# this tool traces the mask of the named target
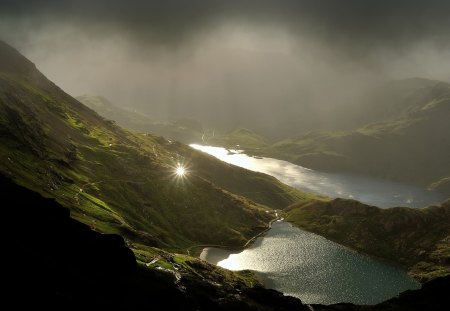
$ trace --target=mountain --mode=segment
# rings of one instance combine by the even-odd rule
[[[450,125],[450,84],[418,78],[393,82],[377,89],[378,95],[374,96],[372,106],[363,106],[367,114],[360,119],[371,123],[350,131],[320,132],[312,132],[296,137],[283,140],[262,149],[241,145],[241,148],[251,153],[283,159],[305,167],[320,170],[362,174],[415,184],[450,195]],[[361,112],[355,112],[355,117],[361,116]]]
[[[118,125],[128,129],[140,132],[151,133],[163,136],[168,139],[182,142],[187,144],[194,143],[200,143],[205,133],[205,131],[200,123],[196,121],[188,119],[182,119],[175,121],[169,121],[155,120],[145,114],[116,106],[103,96],[96,96],[82,95],[75,98],[79,101],[96,112],[103,117],[107,119],[116,121]]]
[[[56,200],[71,210],[72,217],[102,232],[122,234],[133,246],[133,250],[138,251],[140,245],[152,245],[184,253],[188,247],[201,244],[213,244],[236,247],[244,245],[249,239],[267,228],[267,224],[274,216],[271,210],[285,207],[299,200],[308,199],[307,195],[289,187],[269,176],[234,167],[179,143],[146,133],[133,133],[119,127],[112,121],[105,119],[64,92],[40,73],[33,64],[5,43],[0,43],[0,171],[20,184]],[[175,175],[178,166],[185,166],[187,173],[183,176]]]
[[[282,208],[295,202],[309,203],[313,197],[293,189],[266,175],[251,172],[228,165],[179,143],[149,134],[132,133],[103,118],[65,93],[41,74],[33,64],[8,45],[0,41],[0,184],[2,191],[2,208],[4,237],[3,252],[5,261],[3,279],[7,284],[5,303],[14,305],[66,309],[78,309],[88,307],[135,309],[153,307],[158,308],[196,310],[301,310],[311,309],[298,300],[264,288],[249,270],[236,273],[219,268],[192,257],[170,251],[187,252],[188,248],[202,244],[215,244],[234,247],[242,246],[248,239],[264,230],[273,217],[272,208]],[[439,309],[448,306],[447,297],[441,293],[448,283],[448,278],[434,280],[421,290],[407,293],[380,307],[386,310],[394,310],[402,306],[408,306],[419,297],[421,308]],[[379,305],[368,307],[346,305],[318,306],[313,308],[336,308],[341,310],[380,309]],[[185,166],[186,174],[174,174],[180,166]]]
[[[0,185],[3,191],[3,204],[2,214],[4,219],[15,220],[20,219],[20,225],[10,222],[11,226],[3,226],[10,234],[3,244],[3,265],[5,269],[1,279],[8,285],[3,291],[3,304],[23,308],[37,308],[75,310],[85,308],[142,309],[155,308],[196,310],[329,310],[447,310],[450,304],[448,297],[449,277],[436,279],[423,285],[419,290],[407,291],[387,301],[374,306],[359,306],[351,304],[321,305],[305,306],[297,299],[262,287],[249,271],[232,272],[188,256],[172,254],[153,248],[135,255],[126,247],[123,239],[119,235],[101,234],[71,218],[69,211],[56,202],[15,184],[0,174]]]
[[[4,291],[3,305],[10,301],[16,308],[24,307],[72,310],[96,307],[103,309],[108,308],[118,309],[157,308],[192,310],[256,310],[308,310],[298,299],[286,297],[276,291],[264,289],[249,271],[234,273],[188,256],[171,254],[150,247],[135,256],[120,236],[95,232],[88,226],[70,218],[70,212],[52,199],[45,198],[14,183],[0,174],[0,185],[4,194],[2,198],[4,202],[2,212],[4,219],[17,220],[17,225],[9,227],[11,235],[3,244],[4,264],[8,271],[2,274],[2,280],[9,285]]]
[[[352,248],[363,253],[387,259],[407,267],[411,275],[422,281],[429,280],[439,276],[450,275],[450,200],[436,206],[432,206],[420,209],[401,207],[383,209],[361,203],[356,201],[343,199],[335,199],[329,202],[317,201],[295,204],[283,211],[285,219],[300,227]]]
[[[420,105],[421,102],[432,100],[435,95],[431,90],[444,83],[440,81],[427,79],[417,77],[405,79],[395,80],[388,81],[380,85],[370,88],[361,96],[360,100],[355,102],[348,114],[347,121],[351,127],[348,129],[361,127],[371,123],[389,121],[396,118],[400,115],[407,113],[410,108],[416,105]]]

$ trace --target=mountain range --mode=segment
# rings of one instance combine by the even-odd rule
[[[267,229],[269,222],[275,218],[275,210],[327,201],[284,185],[273,177],[232,166],[180,143],[147,132],[141,133],[129,131],[106,119],[67,94],[37,70],[35,65],[7,44],[0,41],[0,175],[5,204],[3,210],[9,226],[5,226],[11,234],[5,246],[8,260],[8,296],[19,304],[65,308],[76,308],[89,306],[134,308],[152,305],[195,310],[305,310],[310,308],[298,300],[264,288],[250,271],[236,273],[213,266],[188,255],[203,245],[239,248]],[[450,279],[446,277],[434,280],[422,289],[369,309],[394,310],[401,306],[409,306],[419,297],[425,297],[422,306],[444,309],[448,302],[442,291]],[[317,305],[315,309],[339,308],[343,310],[359,310],[359,306],[350,305],[329,307]]]
[[[102,231],[120,233],[136,241],[150,241],[155,245],[180,249],[199,244],[215,244],[227,246],[241,246],[251,237],[265,229],[273,214],[269,211],[287,206],[309,196],[280,183],[272,177],[231,166],[179,143],[149,134],[136,134],[123,129],[102,117],[65,93],[36,70],[35,66],[11,48],[2,43],[0,59],[0,118],[2,143],[0,151],[2,162],[0,169],[5,175],[10,176],[17,182],[41,193],[55,198],[73,211],[73,217]],[[187,176],[178,176],[174,173],[178,165],[186,166]],[[259,187],[267,191],[258,191]]]
[[[283,159],[308,168],[324,171],[354,173],[414,184],[434,191],[438,191],[450,196],[450,124],[449,120],[450,110],[450,84],[443,82],[417,78],[393,81],[373,90],[369,105],[364,105],[363,111],[354,111],[354,117],[363,125],[352,130],[347,130],[328,132],[311,132],[276,142],[270,142],[250,131],[234,131],[224,135],[217,135],[209,143],[235,148],[236,145],[252,154]]]
[[[220,133],[210,129],[205,129],[197,122],[190,120],[182,120],[175,122],[154,121],[150,117],[117,107],[106,99],[98,96],[80,96],[80,101],[109,119],[117,120],[121,125],[134,130],[148,131],[186,143],[198,143],[223,146],[235,149],[243,149],[248,153],[261,156],[267,156],[286,160],[305,167],[322,171],[354,173],[414,184],[450,196],[450,124],[447,119],[450,114],[450,84],[444,82],[420,78],[403,79],[395,80],[373,88],[366,96],[361,105],[355,105],[354,110],[346,113],[352,116],[351,124],[360,124],[357,128],[337,131],[303,133],[297,136],[273,142],[247,128],[239,128],[227,133]]]

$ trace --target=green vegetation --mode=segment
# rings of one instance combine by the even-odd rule
[[[119,107],[113,104],[107,99],[101,96],[96,96],[85,95],[76,97],[76,99],[99,114],[106,119],[113,120],[123,127],[132,130],[140,132],[151,133],[163,136],[170,140],[174,140],[189,144],[201,142],[205,132],[201,124],[193,120],[188,119],[184,119],[173,121],[159,120],[145,114],[129,109]]]
[[[238,128],[228,133],[216,135],[211,137],[207,140],[206,144],[211,145],[218,145],[222,147],[233,149],[238,149],[245,148],[246,151],[260,150],[265,148],[269,145],[267,141],[261,136],[247,129],[243,128]]]
[[[377,254],[364,245],[384,233],[382,229],[371,237],[372,232],[358,236],[356,232],[348,242],[343,237],[353,225],[363,233],[364,226],[357,227],[358,221],[371,221],[366,217],[354,220],[353,215],[346,215],[321,213],[320,207],[331,203],[312,200],[311,196],[289,187],[269,176],[234,167],[179,143],[158,136],[130,132],[103,118],[65,93],[41,74],[33,64],[4,43],[0,42],[0,173],[13,179],[15,183],[53,199],[71,210],[71,217],[102,233],[117,233],[124,237],[126,245],[133,250],[139,265],[133,289],[142,290],[140,297],[148,297],[147,287],[151,281],[153,288],[196,299],[195,304],[211,309],[226,302],[228,308],[245,305],[247,309],[272,310],[285,303],[290,309],[298,309],[302,306],[299,300],[287,298],[274,291],[263,290],[253,274],[247,271],[236,273],[225,270],[183,254],[188,248],[201,244],[213,244],[241,248],[249,238],[264,230],[273,216],[271,209],[281,209],[298,201],[297,206],[287,210],[286,218],[312,231],[334,238],[342,243],[370,253]],[[448,205],[412,213],[408,208],[388,217],[393,223],[387,222],[386,232],[395,234],[385,236],[399,255],[399,261],[409,266],[412,273],[425,279],[448,273],[449,260],[448,231]],[[53,244],[46,239],[55,235],[51,228],[40,228],[42,220],[53,221],[39,209],[41,205],[36,200],[36,206],[26,203],[27,208],[33,210],[37,220],[25,214],[21,220],[18,216],[22,210],[11,209],[19,238],[11,244],[25,243],[18,248],[19,266],[36,276],[36,286],[41,280],[40,270],[29,264],[29,255],[34,256],[58,275],[59,265],[53,265],[54,261],[80,263],[75,258],[57,258],[61,246],[71,251],[71,244],[59,239],[60,245]],[[231,136],[247,137],[239,142],[256,148],[265,147],[264,140],[246,130],[240,129]],[[186,167],[187,176],[176,176],[173,171],[179,163]],[[50,234],[44,238],[36,238],[39,242],[26,244],[40,230]],[[192,122],[184,120],[176,123],[179,128],[197,128]],[[433,111],[445,101],[435,101],[423,111]],[[102,260],[92,271],[104,266],[109,269],[108,261]],[[33,251],[45,244],[44,257]],[[407,231],[403,226],[414,227],[416,231]],[[112,279],[116,275],[107,271],[106,275]],[[83,278],[92,272],[82,270]],[[61,228],[73,227],[56,222]],[[84,288],[77,286],[74,296]],[[413,250],[410,246],[413,240],[417,244]],[[358,208],[355,215],[365,214]],[[382,249],[382,243],[372,243]],[[90,265],[89,257],[84,264]],[[309,211],[306,206],[315,206]],[[413,262],[410,258],[419,258]]]
[[[399,207],[397,208],[381,209],[373,206],[369,206],[353,200],[336,199],[331,201],[316,201],[293,205],[284,211],[287,220],[304,229],[321,235],[332,240],[364,253],[387,259],[407,267],[411,275],[422,281],[432,279],[436,277],[450,274],[450,200],[438,206],[432,206],[421,209]]]
[[[199,259],[187,255],[170,253],[157,248],[147,246],[140,244],[136,244],[132,246],[138,262],[142,267],[151,268],[164,269],[175,275],[179,275],[180,278],[197,278],[216,287],[220,287],[223,292],[232,292],[244,288],[261,287],[261,283],[257,279],[254,274],[248,271],[233,272],[211,264]]]
[[[259,309],[276,310],[281,304],[295,310],[302,306],[300,301],[263,288],[252,272],[246,271],[235,273],[183,254],[191,247],[206,243],[241,248],[252,237],[265,230],[274,216],[272,209],[282,208],[302,199],[308,200],[308,196],[281,183],[272,177],[231,166],[185,145],[149,134],[130,132],[103,118],[65,93],[47,79],[28,60],[0,41],[0,175],[6,175],[16,183],[49,198],[70,209],[71,225],[57,221],[63,230],[81,229],[78,236],[89,240],[88,229],[76,222],[80,221],[98,232],[119,234],[124,237],[126,246],[133,250],[139,265],[138,272],[120,288],[133,288],[133,297],[140,301],[164,300],[166,296],[175,295],[176,301],[166,301],[169,307],[187,301],[190,307],[199,306],[205,310],[233,306],[250,310]],[[23,215],[12,205],[8,209],[20,235],[19,241],[25,243],[15,254],[24,261],[35,257],[38,262],[69,262],[78,268],[79,261],[74,258],[59,258],[59,251],[63,249],[72,250],[71,244],[50,227],[42,224],[54,221],[51,214],[45,214],[40,199],[27,195],[16,204],[26,206],[35,217],[27,217],[29,213]],[[64,286],[64,295],[76,297],[76,301],[86,301],[83,290],[84,283],[97,277],[96,271],[105,270],[105,277],[114,278],[120,267],[109,273],[108,269],[116,261],[91,262],[89,257],[93,252],[86,251],[84,264],[97,268],[87,271],[78,279],[58,265],[49,264],[49,269],[59,278],[62,270],[67,274],[67,284],[72,285],[72,278],[83,284],[74,288]],[[115,296],[108,292],[114,282],[100,280],[93,298]],[[177,176],[174,171],[179,164],[185,166],[187,173],[183,176]],[[176,123],[180,128],[195,125],[186,120]],[[41,271],[26,264],[27,271]],[[50,199],[44,202],[48,205],[58,205]],[[105,237],[106,245],[115,246]],[[136,301],[124,299],[128,303],[132,304]],[[52,244],[50,238],[61,244]],[[40,243],[33,242],[34,235]],[[43,232],[45,238],[37,237]],[[106,236],[96,233],[92,236]]]
[[[4,203],[1,215],[15,225],[8,227],[10,233],[3,246],[4,252],[8,255],[5,264],[9,269],[2,280],[11,285],[5,290],[8,297],[17,306],[44,306],[51,309],[77,309],[90,308],[131,310],[148,308],[152,306],[163,306],[169,310],[301,310],[303,306],[299,300],[284,296],[280,293],[265,289],[250,271],[243,271],[236,273],[223,269],[186,255],[170,253],[147,245],[124,241],[120,236],[99,233],[71,218],[68,210],[52,199],[44,198],[35,192],[19,186],[0,173],[0,181]],[[91,196],[85,196],[95,205],[107,209],[109,208]],[[19,282],[20,287],[13,286]]]
[[[17,182],[46,196],[54,198],[72,211],[72,217],[102,232],[122,234],[130,243],[161,247],[167,250],[185,252],[188,247],[200,244],[212,244],[237,247],[243,246],[249,238],[265,229],[268,223],[274,216],[270,210],[283,208],[299,200],[307,200],[308,196],[281,183],[272,177],[231,166],[185,145],[158,136],[130,132],[103,118],[65,93],[36,70],[35,66],[10,47],[2,46],[0,64],[0,171]],[[182,177],[174,175],[174,170],[179,163],[187,167],[187,175]],[[196,127],[185,119],[177,125]],[[92,104],[99,105],[104,104],[104,98]]]

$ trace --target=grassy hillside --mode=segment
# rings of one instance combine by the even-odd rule
[[[74,310],[97,307],[103,310],[109,308],[125,310],[146,309],[156,306],[174,310],[182,309],[187,310],[308,310],[296,299],[271,290],[264,289],[252,273],[248,271],[232,272],[188,256],[169,253],[156,248],[133,245],[136,256],[124,243],[124,239],[117,235],[101,234],[70,218],[69,211],[53,200],[41,196],[15,184],[0,174],[0,183],[4,202],[2,214],[5,219],[15,220],[20,219],[20,226],[10,226],[10,235],[2,245],[9,273],[4,273],[1,279],[9,285],[4,291],[3,303],[10,302],[16,307]]]
[[[239,149],[243,146],[247,151],[263,149],[269,146],[269,144],[265,138],[247,129],[243,128],[238,128],[228,133],[216,135],[213,137],[211,137],[204,143],[210,145],[216,145],[232,149]]]
[[[183,119],[175,121],[165,121],[153,119],[148,115],[119,107],[113,104],[107,99],[101,96],[96,96],[85,95],[76,97],[76,99],[102,116],[107,119],[116,121],[118,125],[128,129],[140,132],[151,133],[163,136],[168,139],[182,142],[187,144],[194,143],[201,143],[204,132],[202,125],[195,121],[187,119]]]
[[[0,184],[4,193],[3,215],[9,225],[5,251],[8,271],[6,296],[17,306],[50,306],[60,309],[94,307],[107,307],[132,309],[164,306],[168,309],[205,310],[303,310],[307,308],[294,298],[287,298],[272,290],[264,290],[249,271],[234,273],[182,254],[176,254],[167,250],[185,251],[187,247],[199,244],[215,244],[239,246],[264,228],[272,217],[271,208],[280,208],[298,201],[305,205],[312,200],[309,196],[282,184],[273,178],[227,165],[188,147],[150,134],[136,134],[120,128],[112,121],[106,120],[65,93],[36,70],[35,66],[0,40]],[[440,293],[426,299],[425,306],[433,306],[443,298]],[[174,173],[178,165],[185,165],[187,173],[182,177]],[[435,293],[446,284],[434,283]],[[100,233],[120,233],[124,238]],[[359,306],[345,306],[350,311]],[[30,189],[43,195],[32,193]]]
[[[53,198],[71,209],[73,217],[102,232],[119,233],[133,242],[183,251],[190,246],[198,244],[215,244],[233,246],[243,245],[248,239],[265,228],[273,214],[265,212],[273,208],[284,207],[306,197],[301,193],[282,184],[272,177],[233,167],[181,144],[148,134],[136,134],[120,128],[113,121],[105,120],[96,113],[65,93],[41,74],[34,65],[5,43],[0,44],[0,171],[22,185]],[[188,173],[182,177],[174,175],[177,165],[185,165]]]
[[[4,261],[9,273],[4,273],[2,280],[9,285],[4,290],[3,303],[13,305],[18,308],[37,308],[75,310],[90,308],[109,309],[143,309],[163,307],[170,310],[311,310],[296,298],[283,296],[280,292],[263,288],[250,271],[232,272],[188,256],[170,253],[151,247],[143,247],[134,250],[137,257],[124,245],[124,240],[116,235],[101,234],[70,218],[69,211],[53,200],[45,198],[27,189],[18,186],[0,174],[0,185],[3,191],[4,206],[2,215],[7,219],[21,219],[21,226],[9,226],[10,234],[3,245]],[[336,305],[314,305],[315,310],[396,310],[402,307],[410,310],[419,309],[445,310],[448,284],[450,277],[425,284],[422,289],[406,292],[397,297],[376,306]]]
[[[427,280],[440,276],[450,274],[450,200],[438,206],[432,206],[421,209],[399,207],[397,208],[381,209],[373,206],[369,206],[353,200],[336,199],[328,202],[318,201],[293,205],[285,210],[285,219],[304,229],[324,236],[332,240],[367,254],[373,255],[399,263],[407,267],[410,273],[415,277],[422,280]]]

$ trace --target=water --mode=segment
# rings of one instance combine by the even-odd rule
[[[440,193],[428,191],[415,186],[364,176],[347,174],[327,173],[313,170],[296,165],[289,162],[270,158],[258,158],[252,157],[235,150],[228,150],[224,148],[198,145],[192,143],[191,147],[202,151],[212,155],[221,160],[250,170],[265,173],[273,176],[286,184],[298,189],[328,196],[334,198],[338,197],[355,199],[364,203],[384,208],[397,206],[418,207],[423,207],[444,201],[446,197]]]
[[[299,298],[306,303],[316,303],[327,304],[345,302],[360,304],[375,304],[388,299],[405,290],[419,288],[420,284],[409,276],[400,268],[360,254],[315,234],[298,229],[285,222],[276,222],[271,230],[263,237],[258,238],[250,248],[238,253],[215,248],[205,248],[201,255],[202,259],[232,270],[250,269],[256,271],[263,280],[266,286]],[[445,200],[445,196],[413,186],[380,179],[354,175],[325,173],[309,169],[284,161],[275,159],[250,157],[237,150],[227,150],[223,148],[197,145],[190,145],[194,148],[208,153],[226,162],[251,170],[268,174],[291,186],[303,190],[332,197],[352,198],[368,204],[386,208],[396,206],[423,207]]]
[[[238,253],[232,253],[225,250],[214,248],[207,248],[203,250],[200,258],[231,270],[251,269],[256,271],[263,280],[266,286],[280,291],[285,294],[300,298],[303,302],[309,304],[316,303],[327,304],[343,302],[349,302],[359,304],[375,304],[388,299],[407,289],[415,289],[420,287],[419,283],[408,276],[404,270],[357,253],[317,235],[298,229],[285,222],[275,222],[271,230],[263,237],[258,238],[250,248]]]

